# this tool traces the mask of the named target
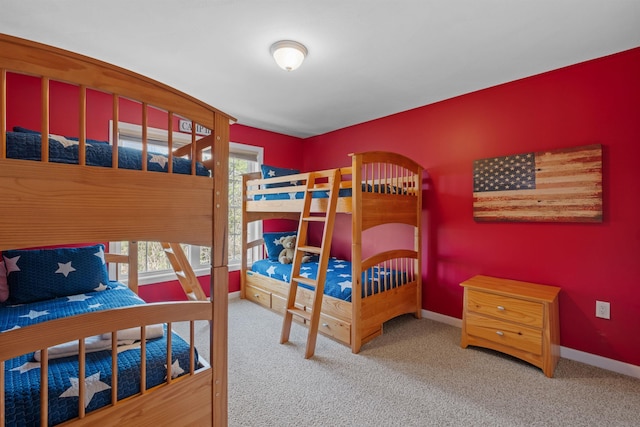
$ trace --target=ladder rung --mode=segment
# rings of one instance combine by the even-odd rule
[[[292,314],[303,318],[308,321],[312,320],[311,319],[311,313],[301,309],[295,308],[291,308],[293,309],[288,309],[287,311]]]
[[[298,251],[309,252],[317,254],[321,254],[320,253],[322,249],[321,247],[309,246],[299,246],[298,249]]]
[[[293,277],[292,280],[296,281],[296,282],[305,284],[310,286],[314,286],[314,288],[317,284],[317,281],[314,279],[307,278],[305,277],[300,276],[296,277]]]
[[[318,222],[326,222],[326,217],[324,216],[311,216],[302,218],[304,221],[308,221],[313,222],[313,221]]]

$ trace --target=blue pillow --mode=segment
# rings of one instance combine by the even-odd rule
[[[261,165],[261,169],[263,178],[268,178],[285,176],[290,175],[298,174],[301,172],[296,169],[292,169],[275,167],[267,165]],[[266,184],[264,188],[268,188],[287,187],[293,185],[298,185],[301,183],[298,181],[293,181],[291,182],[286,182],[270,184]]]
[[[263,237],[267,254],[269,259],[277,261],[280,253],[284,248],[278,241],[283,236],[297,235],[297,231],[288,231],[286,232],[267,232],[263,233]]]
[[[7,273],[7,280],[9,287],[9,301],[14,304],[20,304],[66,296],[75,295],[102,289],[109,284],[109,277],[104,258],[104,244],[75,248],[68,248],[25,250],[8,250],[3,252]]]

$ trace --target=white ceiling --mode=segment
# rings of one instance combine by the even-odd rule
[[[184,0],[0,0],[0,32],[82,53],[144,74],[184,91],[236,117],[241,124],[301,137],[316,135],[593,58],[640,46],[640,0]],[[288,38],[304,43],[310,53],[301,68],[289,73],[278,68],[268,53],[271,43]]]

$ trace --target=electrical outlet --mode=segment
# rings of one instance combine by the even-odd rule
[[[605,319],[610,319],[610,302],[596,301],[596,317],[602,318]]]

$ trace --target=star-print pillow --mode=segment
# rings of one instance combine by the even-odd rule
[[[269,178],[298,174],[301,172],[296,169],[292,169],[275,167],[267,165],[261,165],[262,175],[264,179]],[[298,181],[293,181],[291,182],[286,182],[270,184],[266,184],[264,188],[269,188],[286,187],[294,185],[298,185],[301,183]]]
[[[108,285],[109,278],[104,257],[104,244],[74,248],[41,249],[33,250],[8,250],[3,252],[9,290],[9,301],[13,304],[27,303],[59,297],[80,294],[103,288]]]
[[[286,232],[267,232],[263,233],[263,237],[266,251],[269,259],[273,260],[278,261],[280,252],[284,249],[283,245],[279,241],[281,237],[293,235],[297,235],[297,231],[290,231]]]

